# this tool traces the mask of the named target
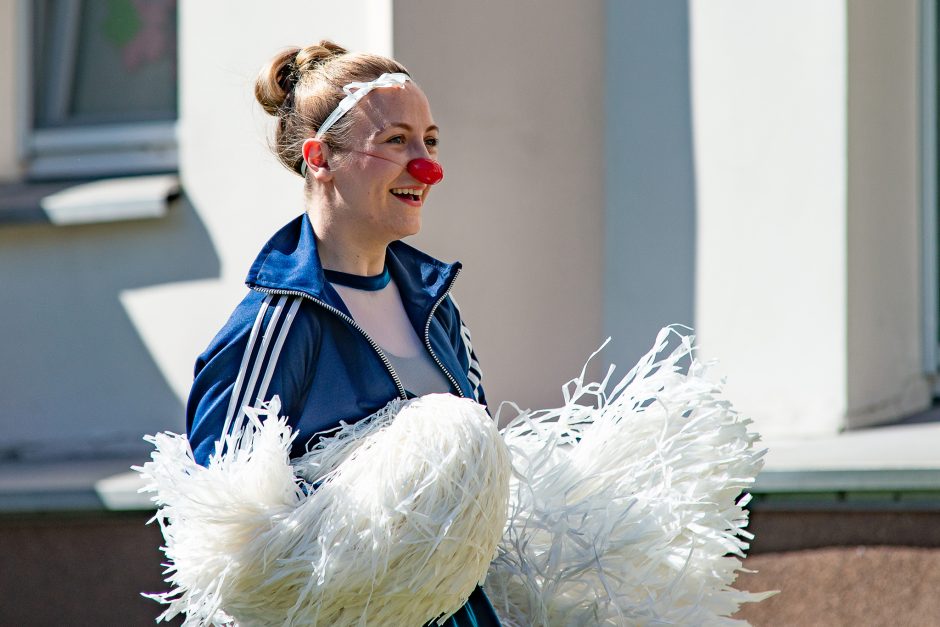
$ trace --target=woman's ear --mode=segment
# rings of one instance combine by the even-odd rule
[[[307,138],[302,145],[302,153],[308,169],[317,180],[324,182],[332,179],[332,173],[329,166],[330,149],[325,141],[312,138]]]

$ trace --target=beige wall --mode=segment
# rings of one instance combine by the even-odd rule
[[[854,0],[847,3],[848,27],[848,344],[848,426],[856,427],[888,420],[927,407],[929,392],[922,366],[921,292],[920,269],[921,258],[919,170],[918,0],[900,0],[889,3],[876,0]]]
[[[603,233],[604,67],[604,5],[600,2],[520,1],[438,2],[434,0],[396,0],[394,15],[394,54],[407,66],[428,94],[434,115],[442,129],[441,157],[446,178],[430,199],[417,245],[446,260],[460,259],[466,265],[454,291],[471,326],[484,371],[484,383],[490,401],[514,400],[524,406],[541,407],[561,403],[560,386],[579,372],[583,361],[601,342]]]
[[[21,69],[18,63],[18,26],[20,22],[18,10],[20,3],[16,0],[0,0],[0,182],[16,180],[20,175],[18,155],[19,138],[16,124],[19,106],[19,96],[18,73]]]

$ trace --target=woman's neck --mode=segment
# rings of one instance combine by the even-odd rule
[[[360,229],[344,228],[338,223],[319,220],[310,215],[316,238],[319,257],[323,268],[361,276],[374,276],[382,273],[385,266],[385,259],[388,242],[381,242],[364,239]]]

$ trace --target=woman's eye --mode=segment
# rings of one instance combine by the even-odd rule
[[[403,135],[397,135],[388,139],[387,142],[390,143],[402,144],[405,143],[405,139]]]
[[[439,139],[435,137],[429,137],[424,140],[427,147],[437,147],[439,144]]]

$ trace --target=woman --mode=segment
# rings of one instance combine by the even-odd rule
[[[242,420],[242,407],[279,397],[296,436],[291,456],[301,455],[314,434],[369,416],[393,399],[446,391],[485,404],[478,365],[456,305],[449,295],[461,265],[441,262],[399,241],[420,230],[422,207],[442,173],[437,163],[438,135],[426,97],[401,64],[381,56],[353,53],[327,41],[279,54],[261,71],[254,90],[259,103],[277,119],[273,150],[284,165],[304,178],[306,211],[274,235],[259,254],[247,277],[248,294],[198,361],[187,409],[187,431],[196,460],[205,466],[220,436]],[[499,625],[498,619],[479,587],[450,625]]]

